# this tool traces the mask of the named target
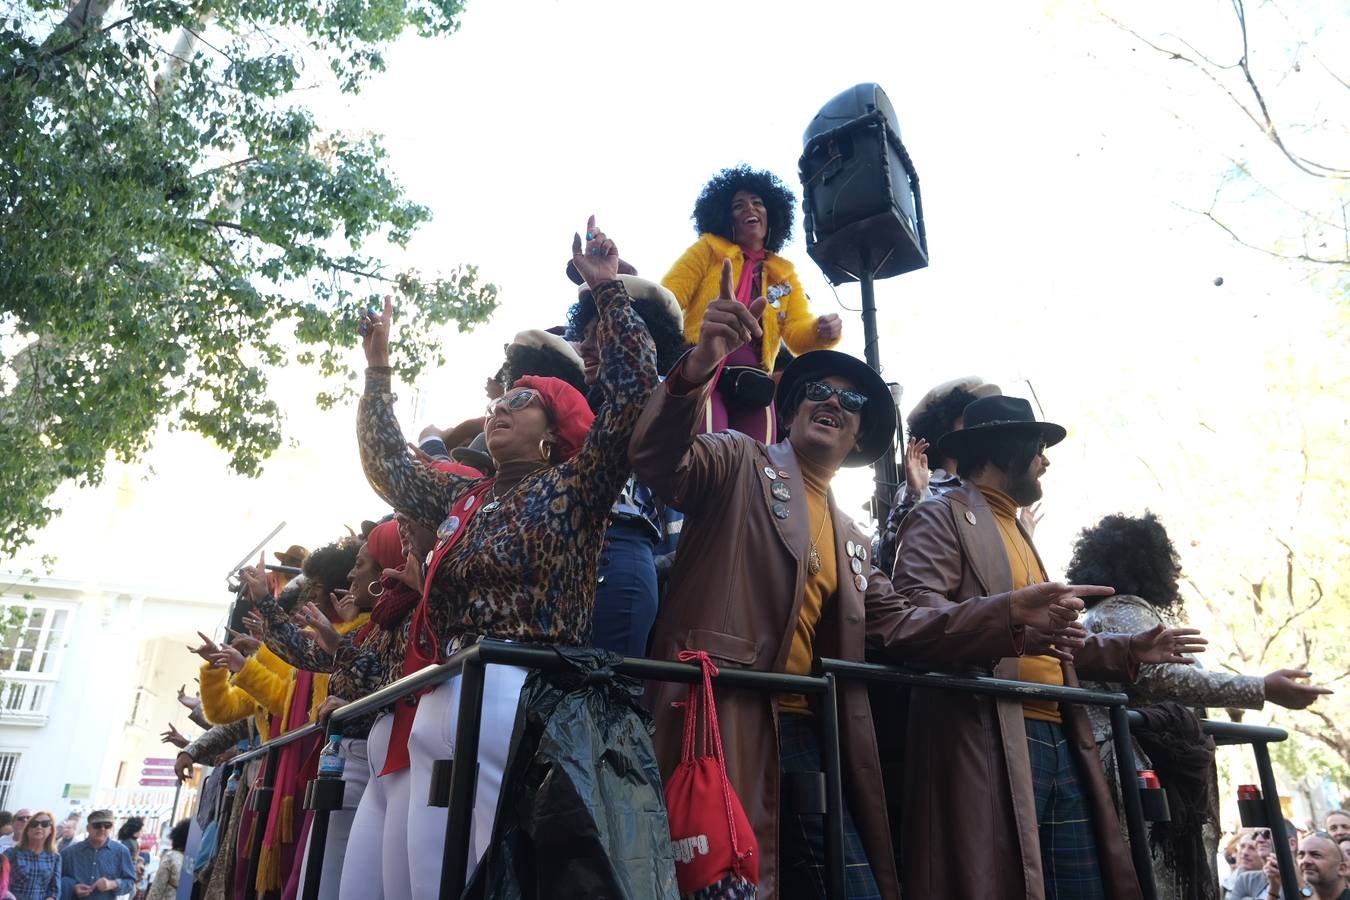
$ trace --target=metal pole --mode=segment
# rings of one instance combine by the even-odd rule
[[[439,900],[455,900],[461,896],[470,870],[471,841],[475,799],[477,764],[486,665],[477,656],[465,660],[460,677],[457,726],[443,857]]]
[[[1132,859],[1140,889],[1144,900],[1156,900],[1156,893],[1151,856],[1139,790],[1135,759],[1130,735],[1129,720],[1126,708],[1117,704],[1109,707],[1113,743]]]
[[[250,794],[250,802],[253,806],[254,818],[252,823],[253,833],[251,843],[247,881],[245,885],[244,900],[256,900],[257,895],[256,884],[260,861],[261,850],[279,762],[279,753],[277,748],[269,748],[265,755],[263,784]]]
[[[1297,871],[1284,824],[1284,816],[1279,801],[1279,795],[1267,744],[1258,740],[1252,744],[1257,765],[1267,820],[1271,830],[1272,841],[1281,875],[1282,893],[1285,897],[1297,897],[1298,889]]]
[[[859,274],[865,346],[864,350],[866,363],[877,373],[881,371],[877,330],[873,271],[869,255],[864,249],[862,259],[862,270]],[[895,439],[892,433],[888,450],[874,465],[875,487],[873,513],[878,522],[884,522],[893,501],[898,479],[898,470],[895,459]]]
[[[302,900],[318,900],[325,853],[330,811],[326,809],[315,809],[313,813],[309,835],[309,843],[305,865],[305,879],[302,890]],[[379,873],[374,873],[374,877],[379,877]]]
[[[821,755],[826,785],[825,848],[825,861],[827,876],[827,888],[826,897],[830,900],[847,900],[843,826],[843,809],[842,766],[840,754],[837,686],[834,674],[825,674],[826,688],[823,701],[823,722],[821,742]]]

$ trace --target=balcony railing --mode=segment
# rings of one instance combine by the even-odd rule
[[[0,676],[0,724],[43,726],[48,720],[52,696],[55,692],[56,682],[50,679],[38,679],[20,675],[4,674]]]

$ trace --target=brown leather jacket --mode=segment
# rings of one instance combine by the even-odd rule
[[[979,897],[988,900],[1043,900],[1045,895],[1032,782],[1021,703],[972,694],[916,689],[911,694],[906,746],[900,847],[906,897]],[[1006,597],[1012,588],[1011,571],[993,512],[977,487],[969,482],[953,492],[918,504],[902,524],[893,580],[896,591],[916,605],[941,609],[977,597]],[[1138,900],[1141,896],[1128,851],[1120,831],[1087,718],[1081,708],[1061,704],[1064,731],[1079,767],[1080,783],[1091,810],[1106,896],[1112,900]],[[1130,655],[1128,635],[1094,635],[1063,669],[1065,685],[1078,686],[1077,670],[1094,679],[1105,670],[1119,673],[1113,680],[1133,681],[1139,667]],[[1019,660],[1014,656],[998,661],[991,674],[1016,680]]]
[[[669,594],[659,611],[652,635],[652,657],[672,659],[685,648],[706,650],[718,665],[783,672],[803,599],[809,518],[801,472],[788,442],[767,446],[735,432],[696,436],[709,388],[676,397],[663,385],[655,390],[637,426],[629,452],[636,475],[687,516]],[[887,578],[868,563],[864,568],[865,589],[857,589],[845,543],[869,544],[869,539],[830,499],[840,588],[817,625],[815,656],[862,660],[866,649],[914,661],[986,662],[1014,652],[1021,638],[1013,632],[1007,597],[981,600],[940,611],[918,609],[897,596]],[[777,699],[757,692],[718,689],[718,713],[730,779],[747,812],[760,847],[760,898],[778,897],[778,776]],[[899,898],[872,718],[864,686],[842,682],[839,697],[843,781],[846,797],[884,898]],[[686,697],[686,685],[650,684],[647,699],[656,721],[655,746],[663,774],[669,777],[680,756],[682,713],[670,705]],[[771,484],[782,479],[791,489],[786,518],[775,518]]]

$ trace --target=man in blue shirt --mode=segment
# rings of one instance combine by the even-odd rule
[[[92,812],[88,817],[88,837],[83,841],[74,843],[61,852],[61,864],[63,894],[77,898],[92,898],[96,900],[113,900],[119,895],[132,893],[135,885],[135,873],[129,850],[119,842],[110,840],[114,819],[112,812],[105,809]]]

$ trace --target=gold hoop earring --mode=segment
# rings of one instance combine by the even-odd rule
[[[540,439],[539,446],[540,455],[543,461],[547,463],[552,463],[551,452],[552,443],[544,439]]]
[[[382,583],[378,579],[369,583],[367,590],[369,595],[374,598],[380,597],[386,590]],[[379,590],[374,590],[378,586]]]

